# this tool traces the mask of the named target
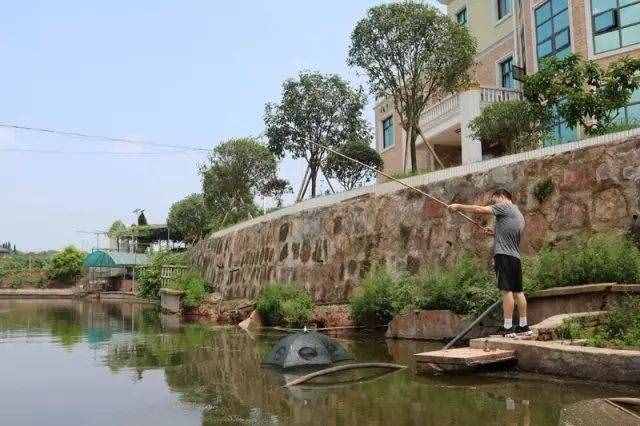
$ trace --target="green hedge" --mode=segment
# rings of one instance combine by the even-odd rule
[[[186,252],[181,252],[161,251],[151,255],[150,265],[136,268],[136,274],[137,292],[140,297],[150,299],[159,299],[159,291],[161,284],[161,271],[163,266],[168,265],[177,265],[188,266],[188,260]]]
[[[271,283],[264,288],[257,299],[256,306],[256,310],[261,314],[267,325],[276,326],[283,325],[289,327],[293,327],[300,328],[306,326],[311,318],[314,304],[310,295],[305,291],[299,288],[292,283]]]

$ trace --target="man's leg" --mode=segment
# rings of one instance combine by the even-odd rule
[[[527,303],[526,298],[523,292],[518,292],[514,294],[515,298],[515,301],[518,309],[520,326],[523,327],[527,325]]]
[[[514,297],[512,292],[508,291],[502,291],[503,311],[504,327],[507,330],[513,327],[513,321],[512,319],[514,310]]]

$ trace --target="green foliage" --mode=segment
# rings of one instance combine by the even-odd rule
[[[302,327],[306,325],[311,318],[313,307],[313,301],[310,295],[305,291],[298,288],[292,283],[271,283],[264,288],[257,299],[256,305],[256,309],[263,317],[267,325],[285,325],[289,327]]]
[[[357,293],[349,300],[351,315],[357,324],[369,326],[384,325],[390,322],[394,315],[398,313],[407,307],[412,303],[412,292],[413,294],[412,282],[403,278],[399,279],[395,279],[386,269],[373,268],[361,283]]]
[[[481,141],[485,150],[500,155],[507,153],[511,154],[536,148],[541,146],[541,142],[549,132],[551,127],[551,118],[546,110],[541,110],[526,101],[514,100],[493,103],[488,106],[475,118],[469,124],[473,137]]]
[[[261,191],[262,195],[268,196],[273,198],[276,202],[276,209],[282,208],[283,202],[283,197],[287,194],[294,193],[291,184],[285,179],[275,177],[266,182],[263,187]]]
[[[620,304],[616,306],[608,312],[599,326],[594,329],[589,329],[584,327],[581,319],[568,320],[564,322],[558,331],[558,333],[561,338],[574,340],[579,339],[586,339],[588,346],[616,348],[640,348],[640,297],[634,296],[627,296],[621,300]]]
[[[54,255],[51,259],[47,268],[47,273],[50,279],[56,280],[65,283],[70,284],[81,274],[84,261],[86,254],[72,246],[69,246]]]
[[[334,153],[329,153],[325,160],[323,169],[329,178],[334,178],[338,180],[345,190],[350,190],[361,184],[368,182],[377,175],[374,171],[339,155]],[[349,141],[337,147],[336,152],[358,161],[377,170],[382,170],[384,166],[384,162],[378,152],[374,149],[370,147],[366,141]]]
[[[391,99],[403,127],[408,135],[408,143],[410,147],[412,171],[417,170],[415,141],[419,132],[419,120],[429,101],[461,90],[468,86],[471,80],[470,70],[476,51],[476,42],[467,29],[459,25],[435,8],[416,1],[382,3],[369,9],[366,16],[358,22],[352,33],[348,64],[364,70],[368,77],[372,94],[379,99]]]
[[[125,224],[120,220],[115,220],[112,224],[109,229],[107,234],[109,237],[116,238],[121,236],[126,232],[127,228]]]
[[[159,299],[159,290],[161,286],[161,277],[162,267],[166,265],[187,266],[188,262],[187,256],[185,252],[180,252],[162,251],[153,254],[150,260],[150,264],[146,266],[136,268],[136,279],[138,295],[143,298],[150,299]]]
[[[533,108],[537,108],[541,117],[554,110],[572,127],[582,126],[588,136],[607,133],[614,124],[618,110],[627,104],[634,90],[640,87],[640,59],[625,57],[610,64],[605,71],[596,61],[584,60],[574,54],[562,59],[548,58],[543,61],[537,73],[525,77],[523,83],[523,94]]]
[[[343,79],[338,75],[315,72],[301,72],[297,79],[288,79],[283,84],[282,98],[279,104],[267,103],[265,110],[265,122],[269,148],[280,158],[288,153],[294,158],[305,158],[310,171],[311,187],[311,196],[315,198],[317,176],[326,153],[318,144],[333,148],[347,140],[369,140],[369,129],[363,113],[367,100],[362,88],[355,90]]]
[[[202,194],[192,194],[173,204],[170,209],[167,220],[167,225],[169,229],[171,239],[175,241],[183,241],[192,243],[203,237],[206,233],[210,224],[210,218],[204,202],[204,198]]]
[[[430,310],[445,309],[460,314],[477,314],[483,311],[501,297],[495,285],[495,278],[487,268],[480,266],[470,255],[465,255],[449,270],[427,270],[415,278],[417,291],[415,295],[415,303],[419,308]]]
[[[236,138],[217,146],[210,155],[207,164],[201,166],[200,171],[202,179],[204,203],[212,218],[212,228],[222,227],[262,214],[254,202],[255,195],[261,192],[265,184],[276,177],[277,167],[277,159],[268,148],[253,138]]]
[[[185,293],[182,298],[182,304],[188,308],[195,308],[199,306],[208,292],[208,285],[201,275],[195,271],[188,271],[176,277],[176,278],[170,286],[176,289],[181,290]]]
[[[576,238],[562,247],[551,248],[547,247],[540,252],[534,266],[529,270],[525,270],[525,281],[532,281],[537,283],[539,289],[554,287],[606,282],[633,283],[640,282],[640,251],[629,239],[624,236],[609,234],[595,234]]]
[[[537,201],[542,204],[545,201],[551,196],[555,189],[553,181],[549,178],[541,181],[536,184],[533,190],[533,194]]]

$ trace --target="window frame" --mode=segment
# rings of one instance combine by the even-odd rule
[[[512,0],[496,0],[496,13],[497,21],[499,22],[512,14],[513,8]],[[504,11],[503,9],[504,6]]]
[[[552,0],[546,0],[533,9],[533,19],[534,31],[536,39],[535,51],[538,65],[542,59],[554,56],[568,48],[570,51],[572,48],[572,42],[571,19],[569,12],[571,8],[568,0],[566,3],[566,8],[560,10],[554,14]],[[563,13],[567,13],[568,25],[557,30],[555,26],[555,19]],[[542,39],[538,38],[538,29],[547,24],[550,24],[550,35]],[[539,23],[538,19],[538,11],[547,6],[549,7],[549,17]],[[556,46],[556,38],[566,32],[567,36],[567,43],[560,46]],[[540,57],[539,51],[539,47],[550,42],[550,51]]]
[[[387,150],[395,146],[395,128],[394,124],[393,115],[391,115],[381,120],[382,137],[381,146],[382,151]],[[388,145],[385,144],[386,140],[386,132],[389,128],[391,129],[390,133],[391,143]],[[389,126],[385,125],[389,122]]]
[[[498,68],[500,76],[500,87],[507,89],[514,89],[516,84],[513,73],[513,54],[504,58],[498,62]],[[509,78],[511,83],[510,86],[505,85],[505,78]],[[509,65],[509,71],[505,72],[504,66],[508,63]]]
[[[629,44],[623,44],[623,38],[622,34],[624,29],[636,26],[640,27],[640,19],[632,24],[622,25],[621,18],[621,10],[635,6],[640,6],[640,0],[636,0],[631,3],[620,6],[620,0],[616,0],[616,7],[594,14],[593,0],[589,0],[591,19],[591,38],[593,53],[595,55],[605,54],[633,46],[640,45],[640,41]],[[618,38],[618,46],[611,49],[596,51],[596,36],[611,33],[613,32],[617,32]],[[601,16],[612,11],[613,11],[615,21],[614,26],[607,28],[607,31],[596,31],[595,21],[597,17]]]
[[[464,6],[455,13],[456,21],[457,23],[461,25],[466,26],[468,21],[467,11],[467,7],[465,6]],[[464,22],[461,22],[461,21],[460,17],[463,16],[464,18]]]

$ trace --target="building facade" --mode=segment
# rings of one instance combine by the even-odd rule
[[[640,56],[640,0],[440,0],[447,8],[448,15],[462,25],[466,25],[478,43],[475,72],[476,86],[467,91],[454,94],[436,102],[424,111],[420,124],[425,136],[434,146],[436,152],[447,167],[481,161],[491,155],[470,134],[468,124],[485,106],[495,102],[521,98],[519,83],[514,77],[514,66],[520,67],[528,74],[536,72],[541,60],[553,56],[561,58],[573,53],[595,60],[604,66],[625,56]],[[382,100],[375,105],[376,131],[376,147],[385,162],[385,171],[393,173],[400,173],[410,168],[409,151],[405,145],[405,135],[390,100]],[[581,136],[580,129],[571,129],[559,119],[555,124],[552,139],[545,143],[553,144],[575,140]],[[632,97],[628,106],[619,111],[618,120],[640,120],[640,92]],[[432,170],[434,161],[419,137],[416,143],[419,170]]]

